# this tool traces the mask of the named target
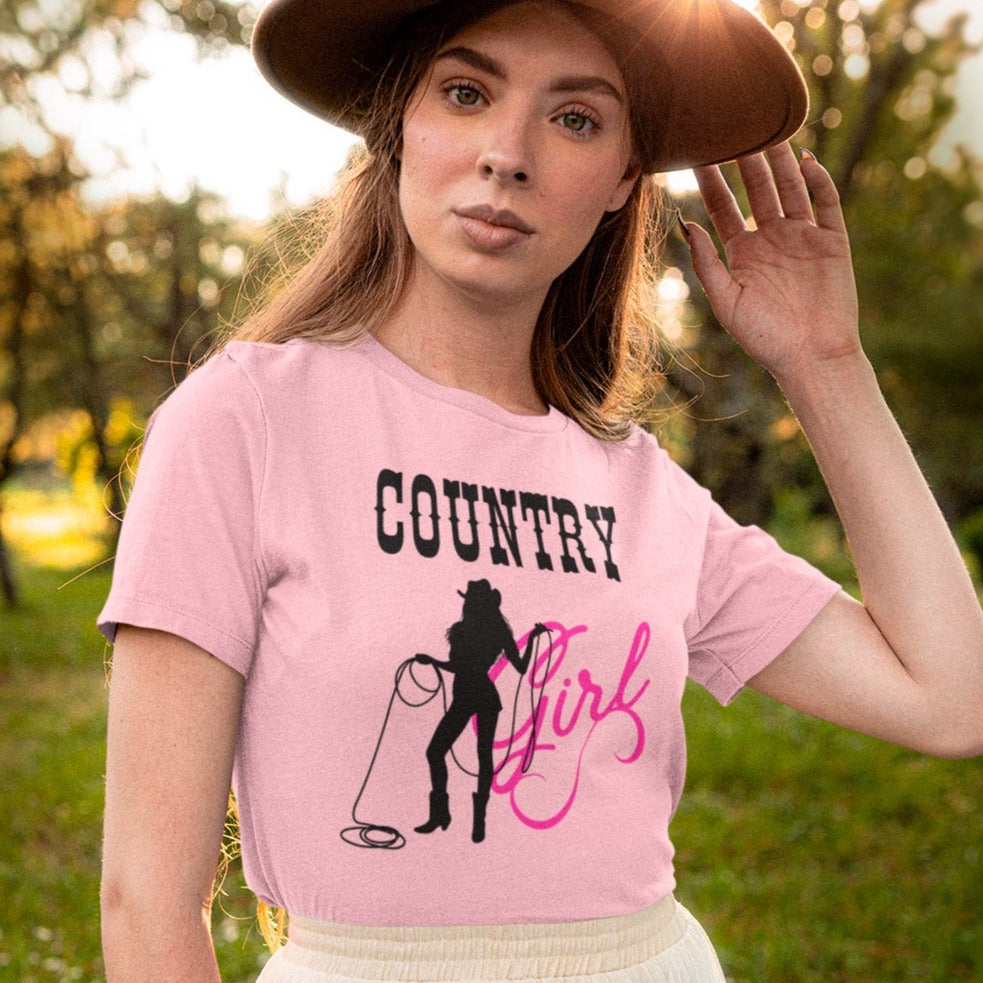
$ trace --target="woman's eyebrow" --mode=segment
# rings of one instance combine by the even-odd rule
[[[624,98],[621,92],[605,78],[598,76],[565,76],[555,80],[550,87],[551,91],[563,93],[582,91],[593,92],[610,96],[620,103],[624,103]]]
[[[613,84],[602,76],[563,76],[553,81],[549,87],[551,92],[566,93],[584,91],[607,95],[615,99],[620,103],[624,103],[624,96]],[[475,68],[502,80],[507,80],[508,74],[504,66],[489,55],[465,46],[456,46],[437,53],[436,59],[455,58]]]
[[[502,65],[498,61],[487,55],[466,46],[456,46],[444,50],[438,53],[435,60],[450,58],[455,58],[476,68],[503,80],[507,79],[507,73]]]

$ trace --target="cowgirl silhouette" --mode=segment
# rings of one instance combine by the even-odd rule
[[[427,822],[415,828],[417,832],[430,833],[439,827],[446,829],[451,819],[448,804],[446,755],[471,718],[476,715],[478,722],[477,745],[479,767],[478,789],[473,795],[474,806],[472,842],[481,842],[485,835],[485,814],[493,776],[493,743],[498,716],[502,708],[498,692],[488,673],[502,652],[522,676],[527,671],[535,638],[547,629],[538,622],[530,633],[521,659],[510,625],[500,610],[501,593],[491,587],[487,579],[468,582],[467,593],[457,592],[464,600],[461,620],[452,625],[445,634],[450,646],[448,661],[440,661],[424,653],[415,655],[416,661],[446,669],[454,674],[451,704],[436,728],[426,752],[431,775],[430,816]]]

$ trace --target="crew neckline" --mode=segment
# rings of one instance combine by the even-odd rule
[[[547,414],[529,415],[512,412],[485,396],[437,382],[421,374],[389,350],[369,332],[352,349],[364,357],[376,367],[403,385],[425,396],[470,412],[509,429],[538,433],[552,433],[564,430],[570,419],[550,403]]]

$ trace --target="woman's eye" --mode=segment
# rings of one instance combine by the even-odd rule
[[[559,120],[564,127],[578,133],[584,133],[596,128],[596,123],[589,117],[583,113],[575,112],[568,112],[560,115]]]
[[[482,99],[481,94],[477,89],[471,86],[457,84],[450,87],[446,90],[450,100],[457,105],[468,107],[478,105]]]

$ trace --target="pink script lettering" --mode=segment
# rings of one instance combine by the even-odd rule
[[[627,694],[629,684],[645,653],[650,639],[650,628],[646,622],[640,623],[635,633],[617,689],[605,706],[603,690],[591,677],[589,669],[581,668],[577,674],[579,693],[571,709],[567,709],[568,698],[574,699],[572,688],[558,693],[550,714],[550,693],[545,691],[550,683],[560,672],[570,650],[571,641],[588,630],[586,625],[568,628],[551,621],[547,625],[553,632],[552,644],[541,653],[530,669],[530,685],[536,697],[537,719],[535,754],[537,761],[541,755],[558,750],[561,740],[574,731],[585,708],[592,722],[579,750],[572,785],[563,804],[550,816],[533,816],[526,814],[517,802],[516,789],[528,779],[550,780],[540,772],[522,771],[522,763],[533,735],[533,719],[531,711],[512,736],[512,750],[505,761],[495,767],[499,769],[493,784],[495,791],[509,795],[514,814],[528,826],[541,829],[549,828],[560,822],[569,811],[576,797],[583,757],[592,735],[601,722],[613,714],[625,714],[635,726],[636,734],[634,746],[626,757],[616,756],[625,765],[638,759],[645,746],[645,730],[642,720],[632,708],[652,680],[645,679],[630,698]],[[510,665],[504,655],[490,671],[489,676],[493,681]],[[506,738],[495,743],[495,748],[507,748],[510,741]],[[516,640],[521,652],[527,635]],[[476,728],[476,718],[471,725]]]

